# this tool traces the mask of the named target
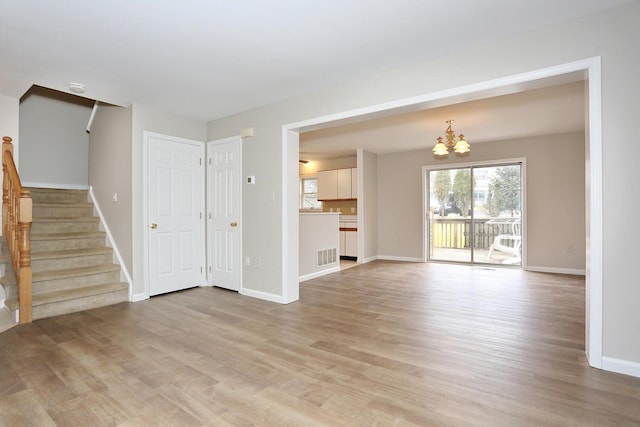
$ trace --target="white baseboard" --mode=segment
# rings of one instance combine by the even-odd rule
[[[576,269],[559,268],[551,267],[528,266],[524,269],[527,271],[547,273],[561,274],[574,275],[579,275],[586,276],[586,270]]]
[[[301,282],[309,280],[314,278],[323,276],[327,274],[335,273],[340,271],[340,266],[336,266],[329,269],[319,271],[305,275],[301,276],[299,276],[299,282]]]
[[[376,255],[377,256],[374,256],[362,259],[363,260],[358,259],[358,263],[361,264],[365,264],[376,260],[380,258]]]
[[[379,255],[378,254],[377,259],[382,260],[392,261],[413,262],[423,262],[422,258],[405,257],[391,256],[383,255]]]
[[[283,296],[264,292],[245,288],[241,288],[239,292],[242,296],[243,295],[256,298],[268,301],[282,304],[286,304],[285,300],[284,300]]]
[[[144,293],[136,293],[138,294],[133,294],[130,298],[130,302],[137,302],[145,300],[150,298],[149,295],[148,295]]]
[[[636,377],[640,377],[640,362],[634,362],[603,356],[602,359],[602,369],[605,370],[623,374],[632,376]]]
[[[41,188],[56,189],[82,190],[88,190],[91,188],[87,185],[68,184],[58,183],[49,183],[27,182],[22,182],[22,186],[25,187]]]

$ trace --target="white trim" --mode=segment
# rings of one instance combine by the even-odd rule
[[[640,363],[604,356],[602,358],[602,369],[605,370],[636,377],[640,377]]]
[[[388,111],[401,112],[471,100],[498,94],[513,93],[535,87],[541,87],[550,81],[555,84],[562,80],[572,79],[577,75],[588,78],[588,108],[589,144],[587,148],[590,160],[586,174],[589,178],[588,229],[588,244],[586,250],[587,287],[585,300],[586,330],[586,353],[590,366],[602,367],[603,325],[602,311],[603,285],[603,221],[602,198],[602,133],[601,60],[599,56],[581,60],[523,73],[393,101],[283,125],[282,152],[282,188],[283,192],[282,209],[282,278],[283,294],[298,288],[297,276],[297,263],[288,257],[297,254],[298,240],[291,237],[297,236],[298,223],[289,206],[291,196],[296,200],[298,194],[289,194],[287,184],[298,179],[296,155],[290,158],[288,152],[299,149],[299,131],[345,123],[354,118],[362,119],[366,116],[375,116]]]
[[[272,302],[283,304],[288,304],[282,296],[270,293],[244,288],[239,293],[242,295]]]
[[[88,122],[86,129],[87,132],[90,133],[92,125],[93,122],[98,109],[99,103],[98,101],[95,101]]]
[[[338,266],[332,268],[320,271],[319,271],[305,275],[299,277],[299,282],[303,282],[311,279],[323,276],[329,274],[337,272],[338,272],[342,269]]]
[[[584,69],[587,71],[589,88],[588,93],[588,133],[589,143],[587,149],[589,156],[588,168],[586,175],[589,179],[587,215],[587,233],[586,284],[587,282],[585,316],[586,332],[585,339],[587,359],[590,365],[598,368],[602,368],[603,348],[603,259],[604,255],[603,250],[604,243],[602,195],[603,184],[602,179],[602,126],[601,57],[590,58]]]
[[[133,294],[130,301],[133,302],[137,302],[145,300],[150,298],[148,294],[142,293],[135,293],[137,294]]]
[[[364,238],[366,233],[365,228],[366,209],[364,207],[367,199],[364,193],[364,149],[356,149],[356,163],[357,185],[357,206],[359,206],[357,218],[357,229],[361,231],[357,233],[357,263],[360,264],[367,262],[363,261],[365,252],[365,240]],[[377,241],[375,251],[377,252]]]
[[[78,190],[89,190],[91,186],[87,185],[73,184],[51,183],[29,182],[22,182],[22,186],[25,187],[39,188],[48,189],[57,189]]]
[[[534,272],[548,273],[557,274],[562,274],[573,275],[586,276],[586,270],[584,269],[557,268],[555,267],[533,266],[528,266],[523,270]]]
[[[121,269],[122,274],[129,286],[129,301],[133,301],[133,282],[129,272],[124,262],[121,254],[113,236],[101,210],[98,201],[97,201],[93,192],[92,185],[89,188],[89,196],[94,206],[96,212],[100,220],[100,223],[104,229],[108,242]]]
[[[282,299],[282,303],[287,304],[299,300],[299,223],[298,194],[297,190],[299,175],[299,133],[295,130],[290,130],[283,126],[281,168],[282,172],[282,218],[281,226],[282,240]],[[289,179],[295,176],[295,181]]]
[[[357,261],[360,264],[364,264],[380,259],[378,255],[377,255],[369,257],[365,258],[364,257],[361,261],[359,257]]]
[[[416,257],[405,257],[386,255],[378,255],[376,259],[390,261],[411,262],[416,262],[420,263],[424,262],[422,258]]]

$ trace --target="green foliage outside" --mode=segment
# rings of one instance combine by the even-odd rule
[[[460,211],[461,217],[467,217],[470,209],[471,209],[471,194],[472,186],[470,169],[466,168],[457,170],[455,176],[454,175],[453,190],[454,200],[457,207]],[[474,181],[473,185],[475,185]]]
[[[521,198],[520,189],[520,170],[518,166],[505,166],[496,169],[496,175],[491,180],[489,187],[489,195],[491,198],[491,203],[495,203],[497,207],[497,213],[507,210],[511,212],[511,217],[515,216],[516,211],[520,209],[520,202]],[[496,211],[491,212],[492,218],[499,215],[493,215]]]
[[[499,216],[500,212],[500,208],[499,206],[493,190],[490,185],[489,189],[486,202],[483,207],[485,211],[490,218],[495,218]]]
[[[445,212],[445,208],[449,195],[451,188],[451,178],[449,170],[437,170],[435,177],[434,185],[435,193],[436,197],[439,203],[440,211],[440,216],[444,216]]]

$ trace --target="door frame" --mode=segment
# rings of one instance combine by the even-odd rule
[[[521,182],[521,201],[522,205],[521,216],[521,235],[523,244],[521,248],[521,270],[527,270],[527,213],[526,158],[511,158],[507,159],[499,159],[488,161],[467,162],[459,163],[450,163],[439,165],[427,165],[422,167],[422,205],[423,213],[422,248],[423,252],[422,256],[423,262],[434,261],[429,259],[427,249],[428,235],[430,231],[427,225],[428,212],[427,209],[427,192],[429,189],[429,183],[428,176],[430,171],[449,169],[455,169],[477,167],[483,167],[520,164]],[[474,262],[468,265],[479,265]],[[493,266],[493,264],[479,264]]]
[[[243,249],[242,251],[243,231],[242,190],[243,186],[242,161],[242,137],[238,135],[226,138],[219,139],[206,142],[205,147],[205,159],[209,160],[209,147],[215,145],[232,142],[237,145],[239,155],[238,170],[238,187],[239,197],[238,216],[240,219],[240,225],[238,228],[239,241],[238,252],[238,266],[239,282],[238,293],[242,294],[243,290]],[[205,165],[205,213],[206,257],[206,277],[208,286],[213,286],[212,281],[213,272],[210,270],[211,262],[212,249],[209,243],[209,213],[210,215],[209,207],[208,188],[210,165],[208,161]]]
[[[143,298],[150,298],[149,258],[149,236],[148,197],[149,193],[148,188],[149,184],[148,173],[148,162],[149,138],[158,138],[167,139],[179,143],[193,144],[196,143],[202,146],[203,161],[206,153],[204,142],[183,138],[147,131],[143,131],[143,151],[142,155],[143,163],[143,186],[142,190],[143,228],[143,263],[142,267],[143,277]],[[202,183],[201,206],[205,207],[206,200],[205,196],[206,192],[206,171],[202,175],[203,182]],[[206,261],[206,238],[203,238],[201,249],[203,256],[203,262]],[[202,278],[207,278],[204,273]],[[206,220],[204,229],[206,231]]]
[[[587,82],[587,98],[586,155],[585,174],[587,178],[585,193],[586,228],[585,232],[587,241],[586,256],[585,335],[585,353],[590,367],[603,368],[603,267],[604,262],[603,245],[603,230],[604,226],[602,202],[603,175],[602,108],[602,77],[601,56],[589,58],[471,84],[433,92],[347,111],[338,112],[297,122],[286,123],[282,125],[282,226],[282,298],[284,303],[297,300],[299,293],[298,272],[298,239],[297,194],[292,183],[297,182],[297,169],[287,165],[295,165],[299,159],[299,132],[338,125],[356,119],[360,120],[393,112],[413,111],[439,105],[444,105],[535,88],[548,82],[567,82],[578,77]]]

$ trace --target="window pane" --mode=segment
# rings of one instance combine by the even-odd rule
[[[318,179],[315,178],[311,179],[304,179],[303,182],[303,193],[307,194],[312,193],[317,193],[317,180]]]
[[[305,209],[320,209],[321,207],[321,202],[317,200],[317,194],[304,194],[302,200],[302,208]]]

